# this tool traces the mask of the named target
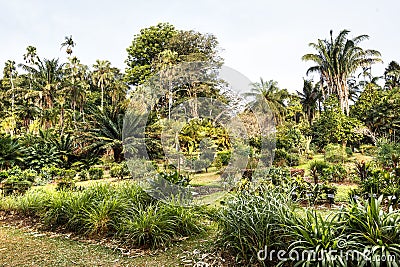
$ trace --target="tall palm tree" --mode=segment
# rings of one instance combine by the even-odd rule
[[[73,47],[75,47],[76,43],[73,41],[72,36],[71,34],[68,38],[68,36],[65,36],[65,40],[62,44],[61,42],[61,50],[64,47],[66,47],[66,53],[69,55],[71,55],[73,51],[72,50]]]
[[[26,49],[26,52],[23,56],[25,62],[32,67],[38,62],[38,59],[36,47],[30,46],[29,45]],[[29,88],[31,91],[32,87],[32,73],[30,73]],[[23,64],[19,64],[20,67],[24,65]]]
[[[310,43],[309,46],[316,50],[317,54],[307,54],[302,57],[302,60],[307,61],[312,61],[316,63],[316,65],[311,67],[307,70],[307,74],[314,72],[318,72],[320,75],[322,84],[320,85],[326,84],[328,89],[327,94],[337,94],[342,112],[348,114],[349,112],[349,89],[347,81],[360,67],[365,67],[377,62],[381,62],[380,55],[382,55],[378,51],[369,49],[365,50],[358,46],[360,42],[370,37],[367,35],[361,35],[351,39],[347,38],[349,31],[347,30],[342,30],[334,40],[333,38],[331,29],[330,34],[330,40],[321,40],[319,39],[317,43]]]
[[[11,108],[12,112],[14,112],[15,96],[15,91],[14,80],[17,76],[17,72],[15,64],[15,61],[9,60],[5,63],[4,71],[3,69],[4,78],[8,78],[10,80],[11,86]]]
[[[289,95],[288,90],[279,88],[277,82],[272,80],[265,81],[261,77],[259,82],[252,84],[253,88],[252,88],[251,92],[246,93],[243,95],[254,99],[249,103],[249,107],[262,107],[266,104],[274,116],[275,122],[278,124],[282,123],[285,113],[285,102]]]
[[[44,60],[38,59],[34,67],[23,65],[23,68],[31,74],[33,78],[32,83],[32,89],[30,93],[26,95],[26,97],[35,98],[38,100],[36,102],[40,110],[42,121],[48,125],[50,121],[49,120],[50,118],[55,119],[53,112],[54,112],[54,102],[55,100],[63,89],[65,81],[64,76],[65,74],[63,68],[64,64],[60,64],[58,59],[42,59]]]
[[[300,104],[301,102],[303,108],[303,112],[305,113],[310,124],[311,124],[313,119],[315,115],[315,112],[318,106],[318,103],[321,99],[322,95],[318,82],[315,86],[312,81],[313,80],[309,80],[303,79],[303,87],[302,92],[298,91],[296,91],[298,96],[300,97]]]
[[[70,57],[69,62],[65,64],[66,81],[66,85],[65,89],[69,97],[71,104],[73,115],[74,126],[76,127],[76,109],[79,108],[82,116],[83,106],[85,102],[85,98],[87,91],[89,87],[88,80],[88,67],[80,63],[80,60],[76,57]]]
[[[63,68],[64,64],[60,64],[58,59],[53,59],[49,60],[45,58],[43,61],[39,60],[37,64],[37,69],[33,68],[29,69],[33,72],[34,81],[34,85],[36,89],[39,93],[41,100],[41,108],[53,108],[54,104],[54,100],[59,90],[63,87],[64,77],[64,72]]]
[[[112,63],[107,60],[96,60],[96,62],[93,66],[94,70],[92,74],[92,78],[94,82],[101,90],[101,110],[104,110],[104,93],[106,89],[113,81],[115,77],[115,68],[111,68],[111,64]]]

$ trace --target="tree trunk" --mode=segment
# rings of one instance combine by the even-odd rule
[[[122,145],[115,145],[117,146],[113,146],[112,148],[114,156],[114,160],[116,163],[120,163],[124,159],[123,152],[122,154],[123,149]]]

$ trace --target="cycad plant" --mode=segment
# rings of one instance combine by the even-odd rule
[[[24,161],[22,152],[23,150],[20,145],[17,139],[8,135],[0,135],[0,168],[3,169],[7,169],[23,162]]]

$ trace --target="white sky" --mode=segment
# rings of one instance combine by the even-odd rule
[[[301,90],[302,80],[309,65],[301,60],[301,56],[312,51],[308,46],[308,42],[314,42],[319,38],[328,38],[330,29],[334,29],[334,36],[343,28],[351,30],[350,37],[362,34],[370,34],[370,40],[363,42],[361,47],[375,49],[381,51],[384,64],[375,65],[372,70],[374,76],[382,75],[385,67],[391,60],[400,61],[399,49],[400,41],[398,14],[400,5],[398,1],[346,0],[333,1],[321,0],[290,1],[286,0],[272,1],[229,1],[207,0],[185,1],[163,0],[132,1],[72,0],[66,1],[24,0],[0,0],[0,25],[1,30],[0,53],[0,70],[6,60],[11,59],[19,63],[23,62],[23,55],[28,44],[37,47],[39,56],[49,58],[58,58],[65,60],[65,52],[59,50],[65,36],[72,35],[77,45],[73,52],[84,64],[91,65],[98,59],[108,59],[115,66],[125,70],[126,49],[140,29],[162,22],[169,22],[180,29],[212,33],[218,37],[226,65],[242,73],[253,81],[258,81],[260,76],[266,80],[273,79],[279,82],[280,86],[291,91]]]

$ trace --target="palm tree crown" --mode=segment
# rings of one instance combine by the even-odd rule
[[[380,56],[380,52],[373,50],[364,50],[357,45],[362,41],[370,37],[367,35],[361,35],[351,39],[347,38],[349,31],[347,30],[342,30],[334,40],[332,36],[332,30],[330,33],[330,40],[320,40],[316,43],[310,43],[309,46],[315,49],[317,53],[315,54],[307,54],[302,57],[303,61],[314,61],[317,65],[309,68],[307,74],[311,72],[319,72],[322,82],[327,85],[328,90],[325,94],[337,94],[342,112],[348,114],[349,112],[349,88],[347,82],[350,77],[356,72],[358,68],[368,66],[377,62],[381,62]]]
[[[273,113],[276,123],[279,124],[283,121],[283,119],[285,112],[285,102],[289,95],[288,90],[279,88],[277,82],[272,80],[265,81],[261,77],[259,82],[252,84],[253,88],[252,88],[251,92],[245,93],[244,96],[247,97],[254,98],[249,104],[250,107],[262,107],[266,104],[269,110]]]

